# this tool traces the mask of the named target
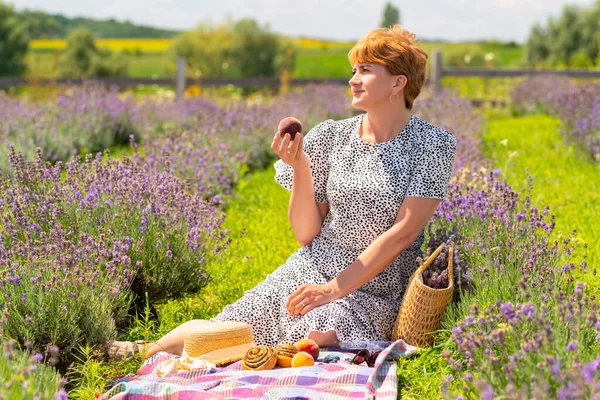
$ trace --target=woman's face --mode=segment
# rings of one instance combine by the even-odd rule
[[[353,97],[352,106],[359,109],[368,110],[378,106],[386,105],[386,107],[397,106],[397,104],[391,104],[389,99],[391,95],[396,95],[391,98],[394,103],[399,103],[403,97],[403,89],[406,78],[402,75],[399,76],[390,74],[384,66],[379,64],[355,64],[352,69],[353,75],[349,82],[353,93]]]

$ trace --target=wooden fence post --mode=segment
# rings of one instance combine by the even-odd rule
[[[441,83],[442,69],[442,52],[438,49],[433,50],[433,54],[430,72],[430,82],[434,90],[440,90],[442,87]]]
[[[176,67],[176,100],[180,100],[183,99],[184,89],[185,91],[186,75],[186,60],[182,57],[178,57]]]

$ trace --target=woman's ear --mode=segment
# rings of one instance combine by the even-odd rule
[[[407,77],[404,75],[399,75],[397,78],[396,83],[394,86],[395,88],[399,86],[400,90],[404,89],[407,83]]]

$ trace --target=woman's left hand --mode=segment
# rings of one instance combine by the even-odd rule
[[[295,291],[290,295],[286,303],[286,307],[290,316],[295,314],[304,315],[313,309],[321,305],[323,305],[335,300],[335,290],[330,284],[320,285],[303,284]]]

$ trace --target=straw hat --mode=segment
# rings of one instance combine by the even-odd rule
[[[251,326],[245,323],[230,321],[207,321],[206,323],[195,327],[183,334],[184,347],[180,357],[171,358],[160,363],[157,373],[158,377],[164,376],[201,368],[221,367],[242,359],[248,350],[256,346],[253,339]]]
[[[249,349],[256,346],[253,339],[252,330],[251,326],[243,322],[229,321],[211,321],[211,322],[193,329],[184,333],[183,338],[184,346],[183,351],[191,358],[199,360],[204,360],[218,365],[235,358],[241,359]]]

